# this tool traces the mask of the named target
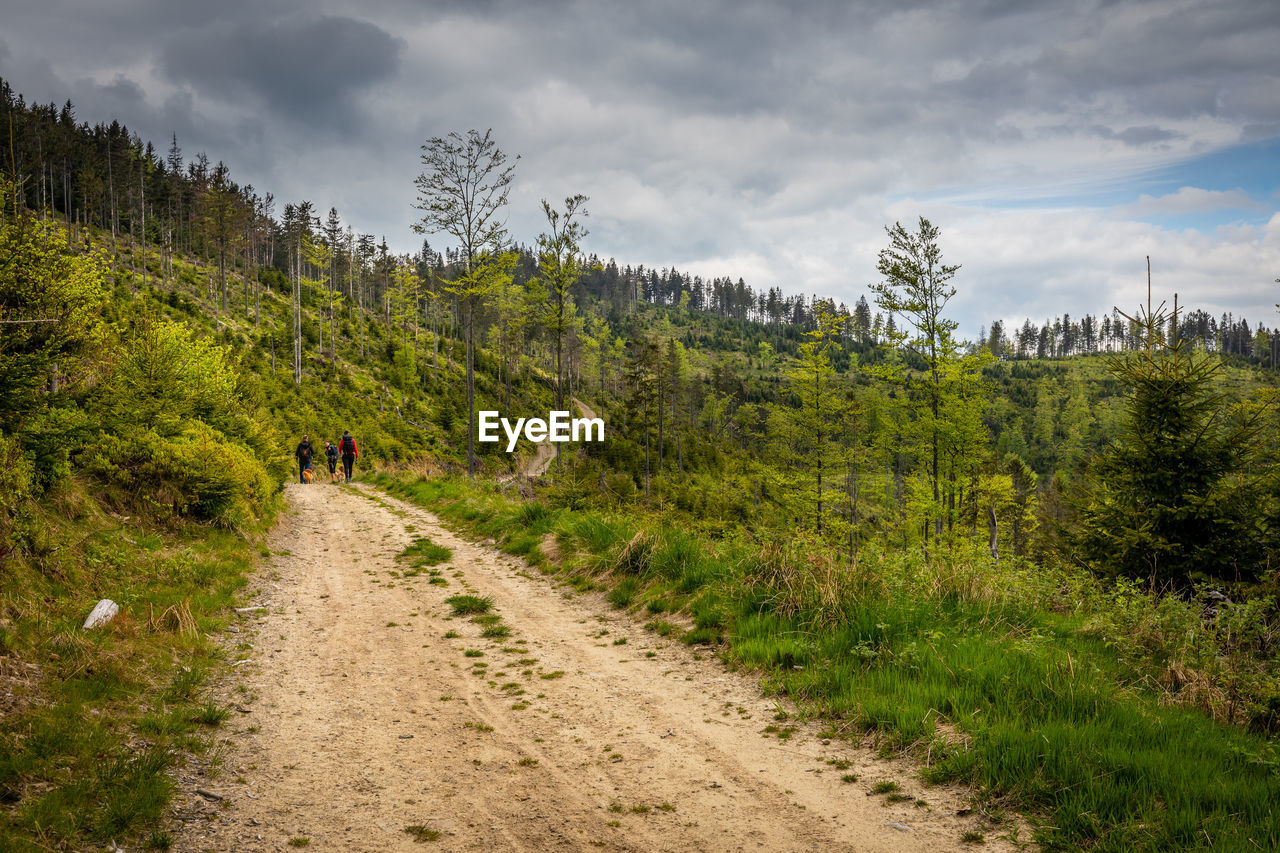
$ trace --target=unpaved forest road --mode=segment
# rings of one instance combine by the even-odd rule
[[[557,457],[557,450],[554,444],[547,438],[542,441],[535,443],[535,455],[527,462],[519,473],[528,478],[535,478],[543,476]],[[572,397],[572,401],[579,409],[583,418],[593,419],[597,417],[594,411],[578,398]],[[516,478],[517,474],[510,474],[498,478],[499,482],[507,482]]]
[[[954,812],[967,804],[963,791],[923,787],[905,771],[843,741],[825,745],[803,724],[788,741],[764,733],[780,706],[761,695],[755,681],[644,630],[595,594],[577,595],[495,550],[456,538],[430,514],[367,487],[288,486],[290,508],[271,543],[277,554],[259,572],[252,602],[268,609],[244,616],[227,644],[252,643],[251,659],[219,690],[231,710],[215,776],[193,767],[180,778],[175,849],[186,851],[294,851],[307,838],[306,849],[329,850],[929,851],[963,849],[961,833],[981,827]],[[394,557],[418,536],[454,549],[452,561],[439,567],[448,585],[431,584],[429,576],[392,577],[408,567]],[[481,626],[451,614],[445,598],[464,593],[490,596],[512,635],[502,640],[481,639]],[[927,809],[866,794],[873,783],[891,779],[928,802]],[[404,830],[414,825],[437,831],[439,839],[420,842]],[[989,831],[984,849],[1009,849]],[[851,761],[841,770],[826,761]]]

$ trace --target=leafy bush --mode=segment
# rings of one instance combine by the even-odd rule
[[[186,516],[228,527],[240,527],[260,516],[268,500],[278,490],[278,482],[249,450],[202,423],[193,421],[175,436],[163,436],[152,430],[136,431],[128,435],[104,435],[83,457],[86,469],[116,488],[114,498],[122,503],[152,509],[159,517]]]
[[[0,427],[13,428],[25,415],[50,403],[50,391],[64,394],[87,386],[96,375],[100,360],[95,357],[104,343],[103,311],[107,293],[104,282],[105,260],[101,253],[82,254],[69,248],[65,232],[56,222],[37,220],[27,211],[0,224],[0,304],[7,322],[0,344]],[[0,186],[0,204],[4,203],[13,186]]]

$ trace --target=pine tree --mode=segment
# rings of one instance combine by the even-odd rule
[[[556,381],[556,409],[565,410],[564,388],[565,376],[563,359],[565,340],[575,320],[575,308],[571,292],[581,276],[580,245],[587,232],[579,219],[588,215],[585,205],[588,198],[581,193],[565,199],[563,212],[556,210],[544,199],[541,203],[548,230],[538,237],[538,276],[536,280],[545,301],[542,310],[543,326],[552,334],[554,346],[554,369]]]
[[[1123,315],[1139,332],[1139,349],[1109,358],[1107,367],[1127,388],[1125,421],[1119,439],[1096,457],[1079,511],[1079,524],[1074,538],[1078,555],[1098,573],[1146,580],[1152,587],[1184,587],[1198,578],[1249,580],[1260,570],[1263,516],[1259,478],[1267,473],[1266,466],[1252,464],[1251,447],[1260,422],[1257,409],[1252,414],[1222,391],[1220,358],[1197,350],[1186,337],[1166,337],[1166,330],[1179,313],[1176,301],[1171,313],[1163,304],[1152,310],[1148,283],[1148,303],[1133,316]]]
[[[817,534],[822,535],[824,529],[825,491],[831,488],[832,471],[842,466],[840,433],[847,428],[852,406],[844,386],[831,364],[830,356],[843,335],[846,317],[835,314],[826,301],[815,303],[816,328],[806,333],[807,340],[799,347],[796,364],[787,371],[790,388],[799,405],[786,411],[784,436],[795,465],[807,473],[800,491],[806,517],[812,518]]]
[[[639,419],[643,433],[642,437],[636,438],[634,426],[628,432],[633,441],[642,440],[644,447],[644,487],[646,504],[650,499],[652,470],[652,429],[654,412],[656,407],[658,378],[661,372],[661,354],[655,341],[647,337],[633,339],[627,343],[626,350],[627,360],[624,375],[628,393],[626,401],[630,424]]]

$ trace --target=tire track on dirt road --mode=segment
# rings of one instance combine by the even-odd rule
[[[267,609],[245,614],[229,643],[251,644],[248,661],[219,690],[233,712],[216,776],[192,774],[180,780],[178,851],[289,851],[292,838],[315,850],[928,851],[963,849],[961,833],[978,828],[974,818],[954,815],[969,804],[965,790],[922,787],[901,763],[887,763],[846,742],[822,740],[804,724],[785,742],[763,732],[779,709],[748,675],[733,673],[687,646],[654,636],[595,594],[579,595],[508,556],[456,536],[430,514],[366,486],[288,485],[289,510],[272,538],[273,558],[259,570],[253,595]],[[453,616],[445,598],[464,593],[490,597],[511,633],[507,638],[483,639],[481,625]],[[437,574],[407,575],[396,555],[422,535],[454,552]],[[888,779],[925,799],[927,807],[867,795],[869,786]],[[407,828],[440,833],[438,841],[419,843]],[[985,849],[1011,849],[990,836]],[[197,786],[223,799],[197,795]]]

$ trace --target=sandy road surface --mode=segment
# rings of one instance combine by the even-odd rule
[[[967,802],[963,791],[921,787],[902,765],[884,763],[846,742],[825,743],[803,724],[787,741],[765,732],[780,707],[760,694],[757,683],[684,646],[656,637],[594,595],[576,595],[501,553],[453,536],[429,514],[365,487],[289,485],[290,509],[274,536],[275,557],[260,570],[253,602],[267,609],[246,615],[227,645],[251,644],[249,663],[237,667],[219,698],[233,708],[215,774],[193,768],[181,780],[175,850],[264,851],[319,850],[928,851],[962,849],[962,832],[982,829],[973,817],[954,816]],[[445,598],[462,593],[490,596],[512,634],[504,639],[482,639],[480,625],[452,615]],[[455,551],[433,584],[428,573],[404,579],[395,555],[423,534]],[[867,794],[872,785],[889,779],[928,802],[926,808]],[[405,832],[409,826],[440,833],[433,841]],[[988,831],[985,849],[1008,849]]]

